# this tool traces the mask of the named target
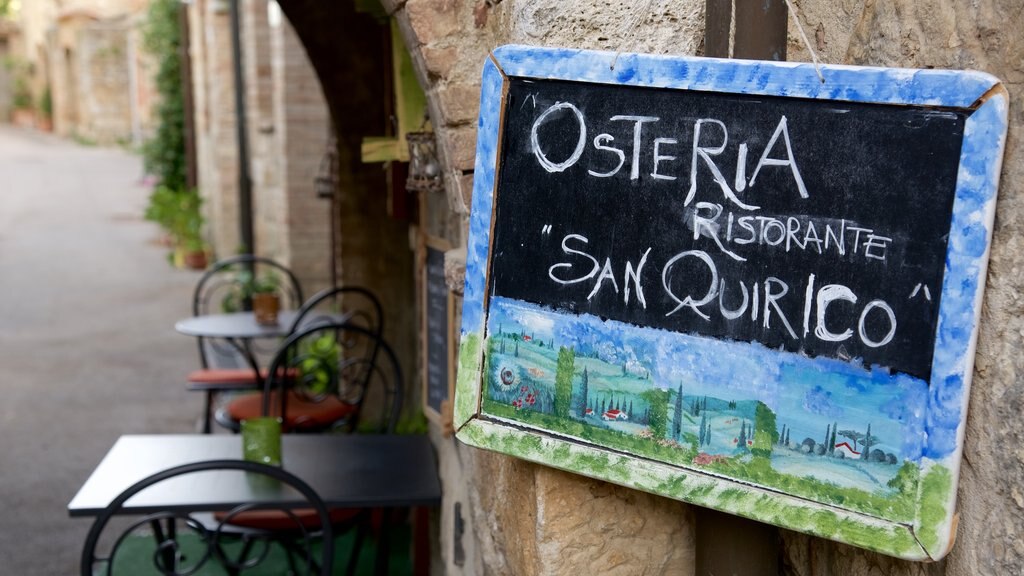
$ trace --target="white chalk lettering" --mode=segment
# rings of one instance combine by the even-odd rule
[[[618,115],[609,119],[612,121],[631,121],[635,122],[633,132],[633,145],[632,162],[630,174],[630,179],[635,180],[639,178],[640,162],[640,150],[642,126],[644,122],[657,122],[660,118],[649,116],[640,116]]]
[[[596,281],[593,289],[587,297],[587,300],[592,299],[599,291],[604,280],[607,279],[611,281],[616,293],[618,293],[619,289],[615,280],[613,272],[610,258],[606,258],[605,263]]]
[[[716,266],[710,256],[705,252],[697,250],[691,250],[677,254],[668,261],[663,269],[662,276],[662,285],[668,295],[677,303],[676,307],[665,315],[666,317],[674,314],[685,307],[690,307],[697,315],[706,320],[710,320],[710,316],[699,309],[713,300],[717,296],[718,283],[718,274]],[[696,302],[689,294],[682,300],[678,298],[669,286],[672,274],[672,268],[678,262],[687,257],[693,257],[703,261],[711,275],[710,285],[704,297]]]
[[[789,289],[788,285],[783,281],[774,277],[769,277],[765,279],[763,287],[765,294],[763,317],[763,328],[770,329],[771,309],[774,309],[787,331],[793,339],[799,339],[777,302],[788,293]],[[781,288],[781,292],[772,292],[771,287],[773,284]]]
[[[725,298],[725,278],[720,281],[719,298],[719,309],[722,316],[729,320],[735,320],[740,318],[747,309],[749,297],[748,289],[742,281],[738,282],[742,295],[742,304],[737,310],[728,310],[725,306],[724,300]]]
[[[592,176],[603,178],[614,176],[622,167],[625,161],[625,155],[623,151],[617,148],[611,146],[607,146],[602,143],[607,142],[611,142],[615,139],[609,134],[600,134],[594,138],[593,144],[596,149],[612,152],[618,157],[618,164],[611,171],[604,173],[596,172],[588,169],[588,173]]]
[[[867,346],[873,348],[877,348],[885,345],[892,341],[895,335],[897,323],[894,311],[887,303],[881,300],[873,300],[866,305],[861,313],[858,325],[858,330],[861,341]],[[890,329],[882,339],[876,341],[871,339],[867,336],[865,324],[868,313],[875,308],[880,308],[886,315],[890,325]]]
[[[643,268],[651,251],[650,246],[644,253],[635,270],[632,265],[632,262],[627,260],[624,275],[624,304],[629,305],[630,289],[630,282],[632,281],[635,287],[638,300],[643,308],[647,308],[641,280],[641,276]]]
[[[786,117],[782,116],[758,163],[748,185],[752,188],[760,171],[763,166],[789,166],[796,183],[799,195],[806,200],[809,196],[794,157],[789,136]],[[782,134],[785,146],[786,159],[769,158],[769,154]]]
[[[676,160],[675,156],[664,155],[660,154],[660,146],[663,144],[677,144],[677,140],[669,138],[657,138],[654,142],[653,163],[654,163],[651,175],[654,179],[672,180],[676,180],[676,176],[665,175],[658,172],[659,164],[662,160]]]
[[[561,245],[563,251],[568,255],[577,255],[582,256],[591,261],[593,268],[586,274],[582,276],[570,279],[566,279],[560,278],[555,275],[555,270],[565,268],[572,269],[573,263],[559,263],[552,265],[549,269],[548,274],[551,280],[563,285],[579,283],[594,277],[600,271],[600,265],[597,259],[584,252],[570,248],[568,244],[570,240],[575,240],[580,241],[584,244],[590,243],[587,238],[576,234],[569,234],[563,238]]]
[[[692,149],[690,179],[691,183],[690,188],[684,201],[684,205],[688,206],[693,200],[697,190],[698,159],[702,159],[712,173],[714,180],[718,185],[727,199],[740,208],[751,211],[760,209],[759,207],[743,203],[734,193],[719,168],[711,157],[719,155],[724,151],[728,142],[728,132],[724,123],[715,119],[701,119],[695,123]],[[720,145],[712,147],[700,145],[702,127],[705,123],[714,124],[722,130],[722,140]]]
[[[693,233],[693,238],[695,241],[702,235],[713,240],[721,251],[732,258],[738,261],[746,261],[746,259],[731,251],[725,248],[718,236],[719,225],[715,222],[721,214],[723,207],[720,205],[707,202],[698,202],[693,213],[694,220]],[[711,217],[703,217],[699,215],[699,211],[703,209],[712,212]]]
[[[561,172],[574,165],[579,159],[584,151],[586,140],[586,127],[584,117],[581,111],[572,104],[567,102],[561,102],[553,105],[540,115],[532,126],[530,139],[532,151],[542,167],[549,173]],[[579,135],[577,145],[569,158],[559,163],[551,162],[541,149],[539,141],[538,128],[545,123],[552,114],[561,110],[570,110],[575,116],[579,125]]]
[[[826,321],[827,309],[832,302],[839,300],[847,301],[855,305],[858,297],[846,286],[835,284],[828,284],[819,290],[816,297],[816,324],[814,332],[816,337],[826,342],[840,342],[849,339],[853,333],[850,329],[838,334],[832,332],[827,328]]]

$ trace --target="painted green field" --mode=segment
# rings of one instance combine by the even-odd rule
[[[690,396],[662,390],[661,424],[651,412],[650,392],[656,388],[646,371],[632,369],[593,357],[574,357],[570,417],[556,416],[555,402],[559,351],[553,343],[501,336],[487,339],[483,411],[488,414],[670,464],[694,468],[829,504],[900,522],[913,522],[916,493],[916,467],[910,473],[912,477],[892,486],[900,466],[839,460],[805,453],[772,442],[756,456],[750,452],[754,446],[756,401]]]

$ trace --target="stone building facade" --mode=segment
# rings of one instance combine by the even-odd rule
[[[151,130],[154,93],[152,82],[152,59],[142,50],[141,26],[148,2],[144,0],[83,0],[59,2],[55,0],[35,0],[21,3],[19,18],[21,34],[21,58],[29,64],[33,99],[38,108],[48,91],[52,105],[53,127],[58,134],[106,144],[123,143],[140,144]]]
[[[460,246],[465,245],[466,221],[472,185],[480,70],[491,49],[509,43],[692,55],[702,54],[703,1],[617,3],[508,0],[383,0],[385,12],[395,20],[425,94],[443,165],[445,192],[419,195],[420,219],[410,225],[388,217],[384,203],[386,180],[360,160],[359,144],[364,137],[384,135],[378,119],[388,111],[375,102],[386,92],[372,88],[389,64],[372,50],[377,29],[347,3],[325,5],[315,0],[278,0],[318,75],[338,136],[340,179],[334,216],[341,232],[336,245],[342,283],[359,283],[386,290],[393,338],[417,332],[418,275],[408,255],[422,235],[444,239],[455,248],[446,255],[451,291],[460,292]],[[1024,122],[1024,35],[1024,14],[1015,3],[990,0],[967,3],[950,1],[801,0],[789,31],[789,60],[810,60],[796,27],[799,21],[823,62],[925,68],[980,69],[1000,77],[1011,95],[1010,124],[977,357],[959,495],[960,518],[957,543],[946,560],[931,565],[908,562],[781,530],[782,573],[794,575],[988,575],[1024,573],[1024,452],[1015,449],[1024,433],[1021,418],[1023,360],[1018,352],[1024,334],[1021,221],[1024,192],[1024,148],[1019,132]],[[463,446],[432,424],[431,435],[438,452],[445,496],[440,515],[438,572],[448,574],[694,574],[695,543],[703,530],[693,509],[684,504]],[[412,354],[405,371],[415,375],[423,354]],[[285,186],[286,176],[267,177],[268,187]],[[210,67],[203,77],[227,77],[223,68]],[[250,76],[260,76],[260,64],[250,65]],[[298,258],[303,249],[297,241],[290,258]],[[219,169],[233,175],[228,157]],[[229,154],[223,140],[215,148]],[[295,113],[305,106],[294,100]]]
[[[309,294],[330,284],[330,202],[317,197],[313,186],[330,136],[330,121],[319,82],[293,29],[271,3],[243,2],[241,13],[243,65],[247,132],[253,197],[255,250],[260,254],[288,263]],[[188,9],[198,186],[207,216],[212,223],[209,240],[217,257],[228,257],[241,249],[238,222],[238,146],[231,37],[230,14],[227,3],[208,0],[195,0]]]

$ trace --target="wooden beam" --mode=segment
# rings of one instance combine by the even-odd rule
[[[786,61],[787,31],[787,23],[788,11],[784,0],[737,0],[736,7],[735,38],[732,58],[782,61]]]
[[[730,34],[732,22],[732,0],[706,0],[705,19],[704,56],[710,57],[729,58]]]

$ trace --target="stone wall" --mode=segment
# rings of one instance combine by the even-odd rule
[[[238,218],[238,155],[231,43],[230,18],[222,3],[211,0],[197,0],[189,5],[190,47],[198,185],[200,194],[204,200],[203,213],[211,224],[208,238],[217,257],[226,257],[236,253],[240,245]]]
[[[957,542],[945,562],[930,567],[888,561],[842,546],[815,542],[803,537],[786,538],[786,549],[801,575],[837,573],[870,574],[874,566],[889,566],[883,574],[943,574],[950,576],[1024,574],[1024,451],[1015,448],[1024,436],[1024,426],[1018,416],[1024,405],[1021,388],[1024,362],[1019,352],[1024,334],[1022,301],[1024,252],[1020,223],[1024,210],[1024,147],[1020,132],[1024,125],[1024,38],[1021,34],[1024,17],[1019,3],[987,0],[969,3],[930,0],[924,3],[905,0],[877,2],[842,1],[842,13],[827,2],[809,3],[801,19],[807,30],[819,29],[831,60],[851,64],[928,68],[978,69],[1000,77],[1010,94],[1010,127],[997,206],[996,221],[972,387],[958,501],[960,516]]]
[[[1020,96],[1024,79],[1023,14],[1016,2],[989,0],[967,3],[947,1],[804,0],[794,3],[811,44],[823,62],[909,67],[977,68],[1002,77],[1011,95],[1011,123],[975,372],[960,489],[958,542],[946,561],[933,564],[911,564],[846,546],[783,531],[784,573],[798,575],[986,575],[1024,573],[1024,489],[1024,451],[1015,449],[1024,434],[1021,389],[1022,283],[1021,194],[1024,151],[1019,135],[1024,109]],[[435,433],[445,490],[440,535],[445,574],[568,574],[580,571],[632,574],[692,573],[693,518],[687,506],[461,446]],[[431,217],[453,242],[463,242],[465,210],[470,192],[480,67],[490,48],[507,43],[648,51],[653,53],[700,54],[703,1],[619,3],[531,1],[412,0],[383,2],[399,23],[426,93],[445,162],[448,202],[430,204]],[[789,60],[811,60],[791,19]],[[461,542],[453,538],[455,503],[460,503],[467,526]],[[611,509],[621,516],[614,526],[601,522],[601,511]],[[466,554],[464,563],[454,562],[458,547]],[[634,15],[637,7],[650,9],[640,17]]]
[[[330,244],[330,202],[316,197],[313,185],[329,133],[330,119],[318,80],[293,29],[286,20],[270,17],[266,2],[244,2],[241,13],[243,67],[253,205],[254,239],[257,253],[277,260],[292,268],[309,295],[329,284]],[[238,214],[237,130],[232,61],[230,17],[223,4],[201,0],[190,7],[191,45],[199,185],[211,226],[209,232],[216,256],[223,258],[236,253],[239,247]]]
[[[77,54],[77,84],[71,97],[77,97],[77,122],[67,129],[84,140],[107,144],[130,142],[132,133],[132,111],[133,107],[131,69],[135,64],[133,55],[129,50],[131,27],[127,21],[121,19],[113,21],[99,21],[88,24],[78,31],[74,48]]]
[[[274,129],[278,133],[282,191],[278,218],[285,218],[284,257],[300,276],[309,295],[330,285],[331,219],[330,200],[317,197],[314,183],[332,130],[330,117],[318,79],[294,30],[286,20],[281,19],[281,23],[273,29],[273,107]]]

